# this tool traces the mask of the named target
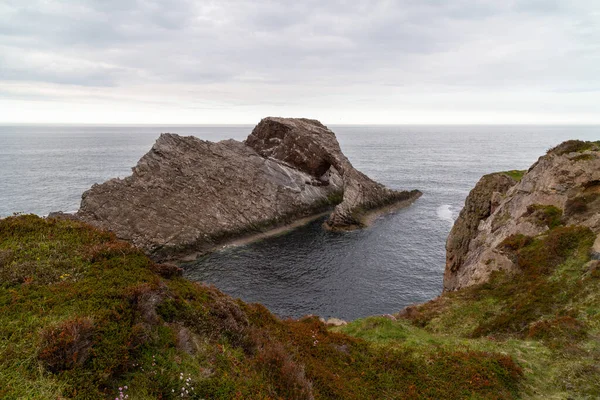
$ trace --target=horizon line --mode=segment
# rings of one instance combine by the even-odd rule
[[[154,127],[178,126],[185,127],[194,127],[198,126],[215,127],[228,126],[235,127],[256,126],[258,122],[252,123],[101,123],[91,122],[87,123],[73,122],[4,122],[0,121],[0,126],[114,126],[119,127],[126,126],[139,127],[143,126]],[[587,122],[562,122],[558,123],[546,122],[497,122],[481,123],[477,122],[471,123],[467,122],[463,123],[449,122],[451,123],[408,123],[331,123],[325,124],[331,126],[600,126],[600,122],[591,123]]]

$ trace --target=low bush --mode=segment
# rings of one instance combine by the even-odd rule
[[[568,140],[553,148],[547,151],[549,154],[562,155],[574,152],[582,152],[588,150],[597,150],[598,146],[596,142],[592,142],[577,140]]]
[[[94,325],[91,319],[83,317],[63,321],[60,325],[43,330],[41,334],[41,348],[38,357],[50,371],[56,373],[82,365],[89,357],[93,341],[94,329]]]

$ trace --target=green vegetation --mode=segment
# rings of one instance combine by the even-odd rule
[[[596,236],[586,227],[560,225],[561,211],[552,206],[534,205],[527,213],[551,229],[537,238],[514,234],[499,246],[520,267],[517,273],[495,272],[488,283],[448,293],[425,304],[410,307],[397,318],[373,317],[355,321],[344,327],[329,329],[314,316],[298,320],[279,320],[260,305],[234,300],[211,287],[181,279],[178,267],[154,263],[136,249],[108,234],[73,221],[46,220],[35,216],[18,216],[0,220],[0,398],[74,398],[89,399],[125,397],[132,399],[179,398],[213,399],[421,399],[600,398],[600,261],[590,259],[590,249]]]
[[[540,225],[544,225],[551,229],[557,227],[562,223],[561,221],[563,213],[561,209],[551,205],[546,205],[534,204],[527,207],[527,215],[536,223]]]
[[[528,170],[508,170],[510,171],[506,171],[500,172],[508,176],[518,182],[519,182],[527,171]]]
[[[553,229],[538,237],[515,235],[508,238],[501,244],[501,249],[513,259],[520,270],[514,273],[496,272],[488,283],[445,294],[425,304],[410,307],[399,315],[401,319],[394,321],[374,317],[353,322],[339,331],[367,340],[384,348],[394,347],[399,350],[420,353],[436,348],[445,351],[452,349],[476,352],[490,352],[510,355],[523,368],[524,378],[519,385],[519,397],[541,399],[577,399],[600,398],[600,281],[600,261],[590,259],[590,252],[595,236],[588,228],[550,223]],[[535,209],[551,217],[549,221],[559,220],[559,213],[546,205]]]
[[[328,205],[334,206],[341,203],[343,201],[343,197],[344,193],[343,190],[337,190],[328,195],[327,200]]]
[[[596,142],[576,140],[568,140],[553,148],[548,150],[548,154],[562,155],[574,152],[582,152],[590,150],[594,151],[598,151],[600,148],[600,142],[596,141]]]
[[[595,159],[595,157],[593,154],[587,153],[586,154],[582,154],[577,156],[572,159],[574,161],[587,161]]]
[[[600,186],[597,182],[592,186],[586,188],[584,192],[568,200],[565,206],[565,214],[568,216],[572,216],[576,215],[580,216],[584,216],[596,213],[600,204]]]
[[[500,348],[478,349],[468,345],[459,345],[460,338],[452,345],[425,330],[406,323],[378,319],[363,321],[366,329],[349,332],[358,337],[328,330],[315,316],[301,320],[278,320],[262,306],[233,299],[212,288],[180,278],[178,267],[154,263],[138,250],[106,233],[72,221],[47,220],[34,216],[18,216],[0,220],[0,399],[51,399],[60,398],[91,399],[125,397],[132,399],[180,398],[235,399],[376,399],[384,398],[507,399],[518,397],[523,374],[522,368]],[[576,330],[570,320],[557,320],[540,327],[538,336],[561,328],[582,339],[591,333],[589,322]],[[423,339],[428,345],[416,345]]]

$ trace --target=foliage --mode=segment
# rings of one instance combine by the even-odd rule
[[[504,174],[508,176],[518,182],[522,179],[524,175],[527,171],[525,170],[511,170],[502,172]]]
[[[516,398],[522,371],[511,357],[496,352],[454,348],[400,349],[395,347],[383,348],[376,342],[329,331],[316,317],[281,321],[261,306],[232,299],[214,288],[184,280],[173,266],[155,264],[138,250],[106,233],[73,221],[62,221],[27,215],[0,219],[0,397],[41,399],[56,398],[98,399],[109,398],[154,399],[158,398],[265,399],[486,398]]]
[[[553,148],[548,150],[548,154],[562,155],[574,152],[581,152],[589,150],[597,151],[599,148],[599,142],[593,142],[577,140],[568,140]]]
[[[537,224],[544,225],[552,229],[562,224],[561,219],[563,214],[562,210],[552,205],[533,204],[527,207],[527,213]]]
[[[509,236],[498,248],[513,259],[519,270],[511,272],[494,272],[489,282],[454,292],[445,293],[433,301],[413,307],[401,314],[419,332],[419,336],[442,343],[447,346],[454,345],[457,341],[468,348],[479,351],[489,350],[506,352],[518,360],[525,372],[525,379],[521,385],[521,396],[535,398],[600,398],[600,370],[596,367],[600,354],[600,343],[596,340],[600,333],[600,274],[598,270],[598,261],[590,260],[590,249],[596,236],[588,228],[580,226],[563,226],[550,222],[551,230],[535,238],[522,235]],[[541,206],[535,207],[551,217],[547,221],[558,220],[559,213]],[[404,334],[410,338],[417,336],[403,328]]]

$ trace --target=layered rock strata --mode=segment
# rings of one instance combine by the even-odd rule
[[[543,234],[556,224],[567,225],[579,225],[588,227],[596,234],[600,233],[600,145],[596,142],[567,141],[552,149],[531,167],[518,182],[505,173],[499,173],[484,176],[470,193],[460,214],[451,231],[446,244],[447,258],[444,280],[444,290],[453,290],[487,281],[494,270],[519,271],[514,259],[506,253],[502,245],[503,241],[513,235],[523,235],[531,237]],[[596,239],[595,249],[600,250],[600,239]]]
[[[295,221],[301,218],[321,213],[336,205],[326,224],[330,229],[347,229],[362,225],[362,216],[370,209],[391,203],[408,204],[420,195],[419,191],[401,192],[388,189],[355,170],[341,151],[334,134],[318,121],[302,119],[267,118],[259,123],[244,143],[233,140],[212,143],[193,137],[183,137],[173,134],[162,134],[148,153],[142,157],[133,169],[132,175],[123,179],[113,179],[99,185],[95,185],[83,194],[78,218],[95,226],[113,231],[119,237],[130,241],[158,259],[167,259],[187,253],[208,251],[234,238],[259,232]]]

